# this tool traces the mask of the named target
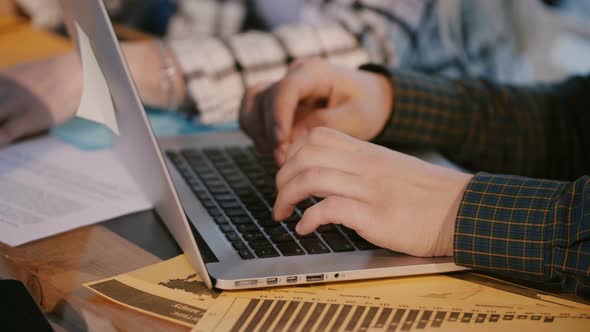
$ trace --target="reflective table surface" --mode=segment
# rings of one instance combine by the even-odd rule
[[[102,298],[83,287],[83,283],[109,277],[134,270],[181,254],[181,250],[156,214],[150,210],[111,220],[100,224],[82,228],[17,247],[10,247],[0,243],[0,278],[19,279],[24,283],[57,331],[63,330],[72,331],[188,331],[188,328],[143,314]]]

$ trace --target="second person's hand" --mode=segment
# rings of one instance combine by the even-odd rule
[[[259,86],[249,89],[245,95],[240,112],[240,126],[250,136],[261,151],[268,153],[273,152],[280,165],[284,162],[285,152],[289,144],[312,128],[320,126],[332,128],[362,140],[372,140],[384,127],[391,112],[393,100],[393,89],[390,82],[385,76],[365,71],[349,69],[330,64],[324,60],[314,59],[295,63],[281,81],[267,86]]]

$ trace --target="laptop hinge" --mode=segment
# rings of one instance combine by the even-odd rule
[[[195,227],[192,221],[187,217],[193,235],[204,262],[207,263],[211,263],[220,262],[216,256]]]

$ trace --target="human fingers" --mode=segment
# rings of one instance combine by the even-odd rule
[[[339,125],[342,121],[342,117],[351,106],[347,103],[333,107],[325,108],[315,110],[306,114],[295,121],[292,128],[291,135],[292,141],[296,140],[300,137],[305,135],[312,129],[318,127],[327,127],[338,130],[342,130]]]
[[[285,141],[281,142],[276,142],[273,153],[277,165],[281,166],[285,163],[286,159],[286,153],[289,147],[295,139],[296,139],[309,133],[305,130],[300,130],[297,132],[297,136],[292,135],[292,137]],[[298,107],[294,122],[296,124],[300,121],[299,119],[305,118],[311,113],[316,110],[309,107],[309,106],[306,102],[302,102]],[[277,130],[276,121],[275,123],[275,130]]]
[[[291,143],[281,143],[276,146],[274,152],[273,151],[275,161],[277,165],[281,167],[285,164],[286,158],[286,151],[287,151],[290,144]]]
[[[43,127],[38,116],[32,115],[30,112],[24,111],[23,112],[14,114],[14,116],[8,118],[0,127],[0,147],[4,146],[18,138],[30,134],[34,133],[39,130],[43,129]]]
[[[308,130],[306,134],[299,137],[289,145],[286,153],[285,160],[287,161],[295,156],[298,151],[304,146],[308,144],[322,146],[339,150],[348,151],[357,151],[359,148],[358,141],[355,139],[334,129],[323,127],[315,127],[309,130]]]
[[[11,96],[9,93],[13,91],[9,91],[10,89],[5,88],[2,83],[3,83],[3,79],[0,75],[0,111],[1,113],[3,109],[6,104],[12,100],[14,100],[14,96]]]
[[[305,211],[301,219],[296,226],[296,231],[301,235],[308,235],[321,225],[328,224],[341,224],[353,230],[366,229],[367,220],[371,220],[371,209],[368,204],[354,199],[338,196],[330,196],[309,208]]]
[[[4,122],[5,121],[9,118],[16,114],[20,111],[24,111],[23,106],[15,99],[8,99],[8,97],[2,99],[1,95],[0,97],[0,123]]]
[[[23,89],[15,80],[4,77],[0,74],[0,123],[6,120],[14,114],[25,111],[27,102],[34,99],[29,93],[25,94]]]
[[[265,152],[271,152],[277,145],[277,141],[276,137],[277,135],[276,122],[274,118],[273,105],[275,96],[276,96],[278,84],[276,83],[267,88],[263,94],[260,107],[264,110],[261,116],[263,122],[264,130],[264,143],[266,148]]]
[[[269,84],[260,84],[247,88],[242,99],[239,112],[239,124],[242,130],[253,140],[257,147],[264,142],[264,129],[263,124],[261,121],[261,117],[265,110],[260,108],[260,95],[268,88]]]
[[[332,148],[314,145],[305,145],[291,158],[280,168],[276,176],[276,184],[279,191],[292,179],[302,172],[306,171],[307,169],[320,167],[321,168],[330,168],[337,169],[344,172],[355,175],[360,175],[363,169],[364,162],[357,154],[353,152],[337,150]]]
[[[275,116],[274,107],[275,109],[275,101],[279,92],[279,84],[275,83],[267,88],[263,94],[261,101],[262,106],[258,109],[264,109],[263,116],[263,120],[265,132],[265,140],[273,149],[290,142],[292,138],[286,138],[279,140],[278,138],[281,134]],[[317,102],[314,98],[308,99],[302,98],[298,103],[293,111],[294,122],[297,123],[299,117],[304,117],[311,113],[317,109]]]
[[[309,61],[309,59],[297,58],[290,64],[287,70],[287,73],[290,73],[298,69],[305,63],[308,61]]]
[[[292,127],[297,109],[300,102],[308,98],[326,98],[330,95],[332,85],[327,74],[324,73],[326,64],[319,60],[313,60],[302,64],[288,73],[277,85],[274,99],[273,100],[273,116],[276,123],[276,138],[277,142],[281,143],[290,139]]]
[[[262,153],[268,153],[272,151],[272,145],[267,135],[266,124],[266,114],[271,111],[268,107],[267,96],[270,92],[268,88],[263,91],[259,93],[254,97],[253,108],[253,116],[251,120],[256,123],[252,125],[256,128],[253,137],[256,144],[258,151]]]
[[[316,167],[305,170],[288,182],[279,192],[273,208],[273,214],[276,220],[281,220],[289,217],[292,213],[294,208],[298,203],[311,196],[323,198],[330,196],[337,196],[346,197],[362,201],[367,199],[368,192],[366,186],[363,185],[361,177],[335,169]]]

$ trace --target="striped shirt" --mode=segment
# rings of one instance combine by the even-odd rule
[[[390,120],[376,141],[388,146],[401,145],[436,148],[452,160],[469,169],[480,170],[468,185],[458,212],[454,238],[454,259],[457,264],[481,270],[534,281],[560,285],[562,289],[584,296],[590,295],[590,76],[575,77],[560,83],[527,87],[502,86],[482,80],[455,80],[433,77],[407,71],[389,70],[376,66],[365,66],[364,69],[390,74],[394,88],[394,108]]]
[[[503,55],[510,54],[513,33],[511,17],[516,5],[511,0],[422,0],[402,1],[380,0],[301,0],[300,23],[288,25],[279,25],[270,32],[252,31],[237,34],[232,28],[218,29],[206,28],[224,26],[213,22],[226,22],[227,17],[239,18],[245,15],[241,1],[186,0],[180,2],[180,14],[173,18],[167,38],[184,74],[187,87],[187,95],[195,102],[203,123],[217,123],[236,119],[242,95],[248,86],[275,81],[283,77],[290,62],[300,58],[322,57],[333,63],[353,68],[368,62],[407,68],[454,77],[463,76],[483,76],[497,80],[512,80],[505,73],[514,73]],[[216,37],[202,38],[205,32],[218,35]]]
[[[177,10],[171,19],[166,32],[166,39],[174,52],[185,78],[188,98],[200,113],[199,121],[208,124],[236,120],[242,95],[248,86],[275,81],[282,78],[289,63],[295,59],[318,56],[337,64],[353,68],[368,62],[413,69],[432,74],[440,74],[449,77],[481,76],[503,82],[525,82],[531,79],[526,66],[515,60],[523,47],[517,44],[521,24],[516,21],[538,12],[541,3],[536,1],[488,0],[230,0],[169,0],[177,5]],[[56,28],[62,23],[62,16],[57,0],[16,0],[22,10],[31,16],[35,25],[46,28]],[[128,14],[134,17],[137,4],[147,5],[140,0],[105,0],[105,4],[111,16],[123,18]],[[258,16],[269,31],[241,31],[249,16]],[[287,15],[286,10],[294,11]]]

